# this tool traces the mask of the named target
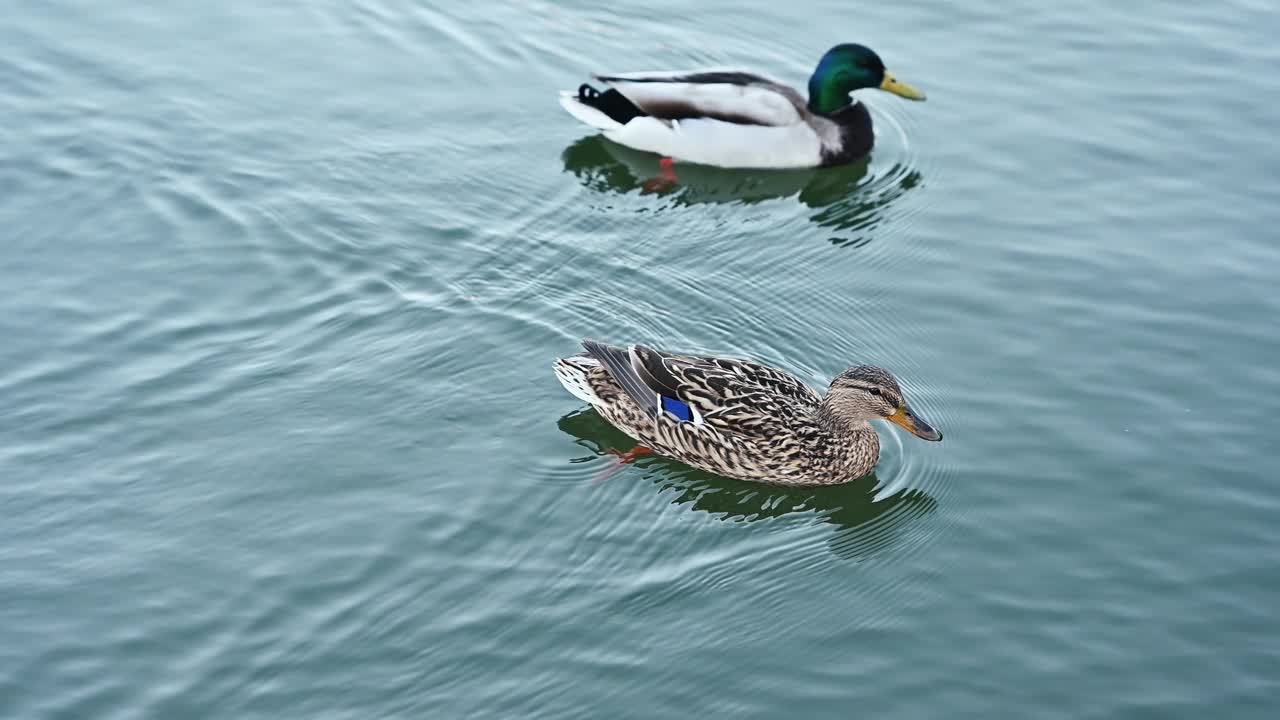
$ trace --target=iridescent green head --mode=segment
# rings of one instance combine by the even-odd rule
[[[911,86],[897,80],[886,69],[879,56],[869,48],[856,44],[841,44],[832,48],[822,57],[809,81],[809,109],[816,113],[832,113],[850,104],[850,93],[854,90],[865,88],[878,88],[912,100],[925,100],[925,95]]]

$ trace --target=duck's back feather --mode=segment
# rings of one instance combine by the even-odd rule
[[[816,392],[795,377],[776,369],[748,361],[724,358],[677,355],[638,345],[631,348],[629,353],[638,375],[646,382],[646,386],[664,395],[669,394],[692,407],[707,425],[723,432],[739,435],[766,437],[784,431],[785,427],[810,423],[821,399]]]
[[[761,75],[740,71],[694,71],[609,74],[596,74],[597,79],[610,85],[650,116],[666,120],[711,119],[739,125],[784,126],[802,122],[804,101],[793,89]]]

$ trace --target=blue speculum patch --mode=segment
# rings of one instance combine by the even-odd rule
[[[662,404],[662,408],[684,422],[689,422],[692,418],[692,413],[688,404],[678,400],[664,396],[661,397]]]

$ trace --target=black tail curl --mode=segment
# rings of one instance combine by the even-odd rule
[[[647,114],[615,89],[609,89],[602,93],[595,88],[585,83],[579,86],[577,99],[584,104],[597,109],[622,125],[637,117],[641,117]]]

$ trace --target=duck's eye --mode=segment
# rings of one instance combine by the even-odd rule
[[[873,387],[868,391],[872,394],[878,396],[882,396],[882,390],[877,387]]]

